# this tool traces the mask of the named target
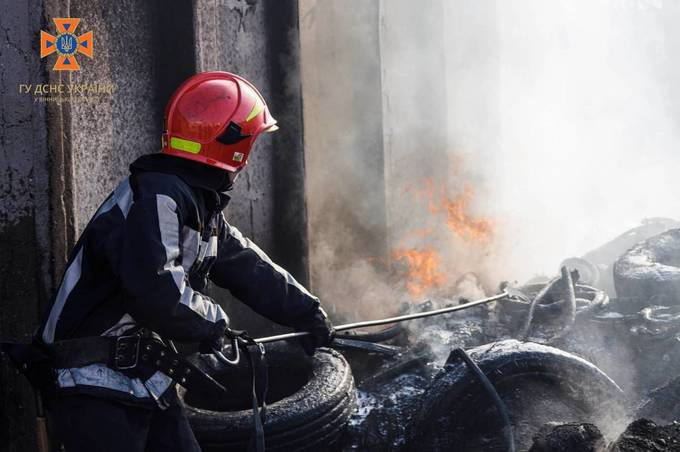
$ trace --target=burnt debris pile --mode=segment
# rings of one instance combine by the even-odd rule
[[[510,294],[505,300],[454,315],[424,319],[386,329],[372,338],[390,346],[389,350],[343,350],[351,366],[357,387],[358,405],[339,449],[388,451],[427,450],[495,451],[516,450],[545,451],[549,450],[584,451],[680,450],[680,391],[680,228],[661,232],[647,223],[581,258],[566,259],[555,277],[537,278],[525,284],[502,283],[501,289]],[[454,352],[463,347],[493,385],[509,415],[513,442],[510,446],[501,411],[469,366]],[[449,300],[431,300],[422,305],[405,307],[403,311],[415,311],[462,303],[467,300],[453,298]],[[653,231],[658,235],[646,236],[645,231]]]
[[[501,283],[504,298],[459,312],[388,325],[376,330],[351,330],[338,333],[332,349],[322,349],[309,358],[294,341],[266,343],[268,379],[255,378],[247,359],[233,367],[206,355],[194,355],[195,365],[229,388],[233,397],[219,399],[208,393],[181,392],[193,430],[205,451],[245,450],[251,441],[254,416],[252,405],[253,390],[268,407],[258,412],[264,422],[264,438],[268,450],[411,451],[680,451],[680,339],[680,228],[661,231],[649,222],[582,257],[565,259],[555,276],[537,277],[525,283]],[[461,305],[486,292],[474,274],[464,276],[469,299],[458,295],[402,306],[400,314],[413,314]]]
[[[528,452],[552,452],[556,451],[571,452],[601,452],[605,450],[606,444],[605,438],[599,429],[595,425],[588,423],[568,423],[564,424],[550,423],[546,423],[538,432],[534,437],[532,445]]]
[[[551,423],[544,425],[534,437],[532,445],[528,452],[552,452],[556,451],[569,452],[629,452],[652,451],[675,451],[680,450],[680,423],[674,423],[667,425],[659,425],[648,419],[642,418],[632,422],[616,440],[608,443],[602,433],[595,425],[587,423],[573,423],[559,424]]]

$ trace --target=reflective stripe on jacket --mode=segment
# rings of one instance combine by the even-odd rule
[[[293,326],[313,313],[319,305],[318,299],[312,295],[287,272],[271,261],[265,253],[226,221],[222,213],[230,197],[214,189],[224,176],[223,171],[172,156],[150,155],[141,158],[131,165],[131,176],[123,180],[97,211],[83,232],[72,252],[61,282],[39,332],[41,340],[48,345],[57,340],[98,335],[117,336],[137,326],[148,327],[165,338],[182,342],[195,342],[214,337],[219,321],[228,319],[222,308],[202,292],[209,278],[216,284],[229,290],[238,298],[257,312],[280,324]],[[144,380],[123,374],[99,363],[75,369],[57,369],[57,381],[61,388],[96,394],[105,394],[144,404],[157,400],[173,383],[161,371]]]

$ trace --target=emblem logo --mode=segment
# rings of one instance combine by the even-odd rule
[[[52,70],[61,71],[71,71],[80,70],[80,66],[76,59],[76,55],[80,53],[89,58],[93,58],[93,50],[94,40],[92,31],[87,32],[79,36],[74,33],[80,21],[80,18],[53,18],[57,32],[56,36],[41,30],[40,37],[40,57],[44,58],[56,52],[58,56],[55,64]]]

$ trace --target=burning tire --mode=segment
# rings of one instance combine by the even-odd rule
[[[267,413],[265,425],[265,441],[267,450],[303,451],[310,450],[329,450],[342,433],[356,404],[355,386],[350,368],[346,361],[339,353],[329,349],[319,349],[311,359],[298,348],[284,343],[267,345],[267,361],[269,373],[269,388],[267,398]],[[180,389],[180,396],[186,407],[189,421],[203,450],[236,451],[246,450],[253,431],[251,404],[251,373],[246,363],[235,367],[226,366],[216,361],[209,355],[199,355],[194,362],[223,384],[230,392],[230,397],[219,400]]]
[[[584,422],[596,420],[598,425],[605,425],[602,419],[614,419],[622,412],[623,394],[620,388],[606,375],[595,366],[576,356],[554,348],[537,344],[508,340],[474,348],[468,352],[495,387],[508,409],[515,433],[517,450],[527,450],[531,443],[531,438],[546,421]],[[408,443],[410,451],[442,451],[446,450],[467,451],[507,451],[502,434],[503,427],[501,418],[493,403],[470,369],[450,356],[444,368],[435,378],[423,397],[422,403],[409,428]]]
[[[614,265],[614,282],[618,297],[638,299],[644,302],[653,297],[662,297],[667,304],[680,304],[680,229],[673,229],[650,238],[636,245],[619,258]]]

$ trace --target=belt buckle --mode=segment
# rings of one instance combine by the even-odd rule
[[[117,370],[123,370],[135,368],[138,364],[140,343],[141,343],[141,337],[138,333],[133,335],[121,336],[117,337],[115,342],[114,357],[114,365]],[[132,355],[128,349],[134,348],[134,352]]]

